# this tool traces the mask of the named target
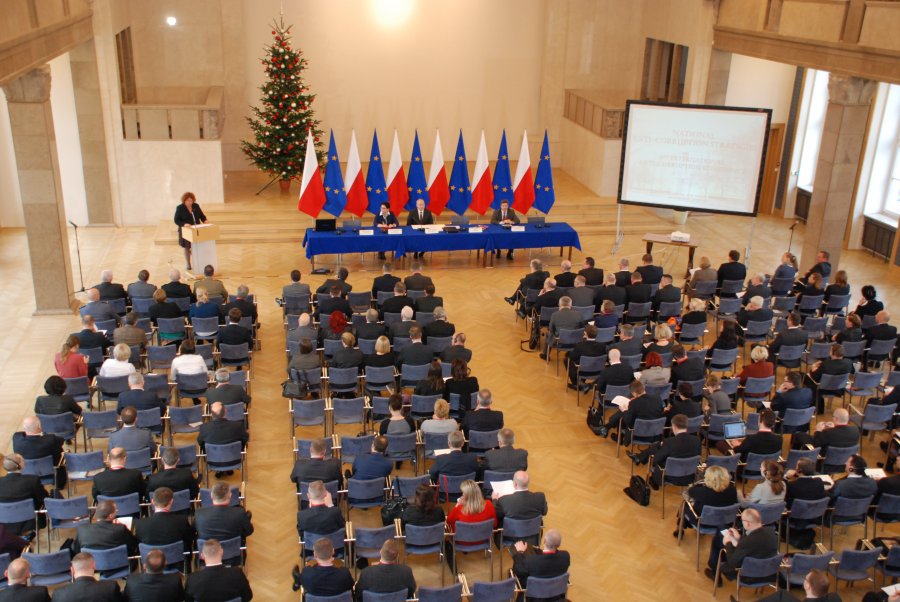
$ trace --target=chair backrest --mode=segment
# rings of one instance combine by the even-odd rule
[[[345,538],[346,532],[344,528],[342,528],[329,533],[323,533],[319,534],[306,531],[303,535],[304,550],[312,551],[314,543],[321,538],[325,538],[330,540],[335,550],[344,550],[345,546]]]
[[[434,411],[434,405],[436,401],[442,397],[440,394],[432,395],[417,395],[413,394],[411,398],[411,411],[413,415],[431,416]]]
[[[389,455],[394,458],[402,456],[406,457],[411,454],[415,454],[417,449],[417,434],[415,431],[407,434],[387,434]]]
[[[665,473],[666,477],[674,478],[690,476],[695,474],[701,458],[699,455],[685,458],[671,457],[666,458],[665,467]]]
[[[603,343],[611,342],[615,339],[615,335],[617,330],[617,326],[610,326],[612,327],[600,328],[597,329],[597,335],[596,340],[599,342],[605,342]]]
[[[249,345],[247,342],[233,345],[219,343],[218,347],[220,354],[220,361],[225,362],[235,362],[247,359],[248,358],[250,351]]]
[[[129,561],[127,547],[125,544],[108,549],[86,548],[82,548],[82,551],[89,553],[93,556],[96,571],[110,571],[123,568],[129,566]]]
[[[367,366],[365,368],[365,382],[368,387],[390,385],[395,385],[395,368],[392,366],[381,367]]]
[[[852,580],[864,579],[866,572],[874,566],[882,552],[881,546],[874,549],[870,550],[860,550],[844,549],[839,556],[839,563],[836,570],[836,575],[838,579],[842,578],[847,579],[850,575]]]
[[[324,398],[308,400],[291,399],[291,411],[294,425],[303,426],[313,426],[325,423],[325,411],[326,403]]]
[[[692,296],[699,297],[710,297],[715,294],[718,283],[714,280],[701,280],[695,282],[694,288],[691,292]]]
[[[427,339],[427,343],[434,353],[438,354],[442,352],[450,346],[452,342],[452,337],[441,337],[429,336]]]
[[[659,308],[659,318],[666,318],[676,316],[680,316],[682,313],[682,301],[675,301],[673,302],[661,302]]]
[[[529,577],[526,586],[526,599],[535,598],[539,599],[546,598],[564,597],[568,586],[569,574],[566,573],[557,577],[547,578]],[[710,281],[714,284],[716,282]]]
[[[727,297],[723,298],[720,298],[717,309],[717,316],[723,316],[734,315],[741,309],[742,303],[742,299],[735,297]],[[725,293],[724,286],[724,282],[722,292]],[[730,291],[733,292],[737,292],[741,289],[737,291]]]
[[[396,527],[391,523],[390,525],[378,528],[354,528],[354,550],[358,555],[363,556],[363,554],[359,554],[359,549],[362,548],[378,552],[385,542],[396,537]]]
[[[157,321],[158,332],[166,334],[184,334],[186,331],[186,326],[183,318],[158,318]],[[182,308],[183,312],[187,308]],[[171,299],[171,301],[175,301],[175,299]]]
[[[812,570],[817,570],[827,572],[835,552],[832,550],[822,554],[809,554],[795,553],[791,558],[790,568],[788,570],[792,583],[802,583],[802,579]]]
[[[318,596],[308,593],[305,594],[305,598],[306,602],[353,602],[352,594],[351,591],[347,591],[340,594],[329,596]]]
[[[374,435],[365,435],[363,436],[342,436],[340,440],[341,442],[340,453],[341,459],[343,463],[352,463],[353,459],[358,455],[366,453],[370,451],[372,443],[374,439]]]
[[[703,506],[699,520],[699,524],[705,528],[718,527],[726,527],[732,525],[735,521],[740,508],[739,504],[724,506],[715,506],[707,505]]]
[[[87,376],[71,378],[64,378],[66,385],[66,393],[76,399],[76,401],[86,401],[89,394],[89,381]]]
[[[800,300],[796,310],[803,312],[811,312],[821,308],[824,298],[824,294],[822,295],[803,295]]]
[[[661,385],[649,384],[645,385],[646,394],[657,396],[664,404],[669,398],[672,391],[672,383],[666,383]]]
[[[876,424],[882,424],[885,428],[892,419],[898,404],[892,404],[884,406],[875,404],[868,404],[865,409],[863,421],[866,425],[865,429],[869,431],[874,430],[873,426]]]
[[[366,404],[364,397],[358,397],[347,399],[335,397],[331,399],[333,412],[332,417],[335,424],[346,424],[361,423],[365,421]]]
[[[142,563],[146,561],[147,555],[154,549],[160,550],[164,556],[166,566],[184,561],[185,555],[184,542],[179,540],[168,544],[158,545],[152,545],[143,543],[139,543],[139,552]]]
[[[354,478],[347,479],[348,496],[348,500],[357,502],[378,500],[383,501],[385,493],[384,489],[385,483],[384,478],[367,479],[363,480]]]
[[[96,381],[97,388],[101,393],[103,395],[116,395],[129,389],[128,380],[128,376],[107,377],[97,376]]]
[[[786,503],[782,501],[780,502],[762,504],[750,504],[746,507],[755,509],[759,512],[761,519],[761,524],[766,525],[775,525],[781,520],[782,516],[786,509]]]
[[[328,367],[329,386],[333,388],[356,388],[358,381],[358,367],[342,368]]]
[[[835,499],[833,509],[832,517],[835,523],[844,524],[848,522],[861,523],[866,519],[866,513],[874,497],[875,496],[869,496],[865,498],[849,498],[840,496]]]
[[[469,446],[470,450],[487,450],[499,447],[498,438],[499,429],[491,431],[482,431],[470,430],[469,435]]]
[[[652,306],[652,302],[639,303],[631,302],[627,304],[627,313],[629,319],[642,318],[648,317]]]
[[[876,394],[874,390],[880,383],[883,375],[879,372],[856,372],[853,376],[853,381],[850,393],[855,396],[867,396]]]
[[[754,340],[758,340],[769,335],[771,330],[771,322],[767,320],[759,321],[749,320],[745,329],[745,338],[753,338]]]
[[[17,523],[35,520],[34,502],[30,499],[20,501],[0,503],[0,524],[4,524]]]
[[[762,579],[770,577],[774,583],[783,559],[783,554],[776,554],[767,558],[757,558],[750,556],[746,556],[743,560],[740,567],[740,577],[742,584],[752,579],[756,584]]]
[[[781,346],[777,354],[778,362],[799,360],[806,348],[806,344],[801,344],[799,345],[785,345]]]
[[[883,492],[879,498],[878,506],[876,506],[875,513],[876,518],[880,515],[893,515],[900,514],[900,495],[895,495],[884,493]]]
[[[109,496],[97,495],[97,501],[113,501],[116,505],[118,515],[133,515],[140,512],[140,497],[138,493],[134,493],[121,496]]]
[[[404,545],[407,546],[406,552],[416,554],[415,547],[421,547],[438,545],[443,543],[445,532],[445,526],[443,522],[432,525],[420,526],[409,524],[404,527],[405,540]],[[428,553],[434,553],[429,551]]]
[[[65,439],[69,439],[74,438],[75,430],[72,411],[53,415],[36,414],[40,421],[42,429],[45,432],[57,435]]]
[[[795,450],[793,449],[789,450],[788,456],[785,461],[785,470],[795,470],[800,459],[807,459],[816,464],[817,461],[822,448],[817,447],[812,450]]]
[[[415,495],[416,488],[421,484],[431,484],[430,476],[427,474],[410,477],[394,477],[392,481],[392,493],[400,496],[409,498]]]
[[[816,412],[816,406],[802,409],[794,408],[789,408],[785,410],[782,426],[799,426],[808,425],[811,421]]]
[[[211,491],[211,489],[205,488],[200,488],[199,493],[200,504],[202,508],[213,506]],[[231,497],[230,506],[237,506],[241,505],[240,492],[240,488],[236,486],[232,486],[230,489],[231,493]]]
[[[222,548],[223,553],[222,560],[227,560],[241,557],[241,539],[240,536],[221,540],[219,542]],[[198,537],[197,542],[197,550],[201,550],[206,541],[206,540]]]
[[[778,461],[781,452],[777,452],[772,454],[760,454],[751,452],[748,455],[745,463],[744,474],[751,473],[760,473],[762,463],[768,460]]]
[[[539,535],[542,528],[542,516],[532,517],[534,518],[523,519],[519,519],[508,517],[504,517],[503,528],[503,537],[506,539],[522,540]]]
[[[404,383],[415,383],[426,378],[430,369],[430,365],[428,364],[417,365],[403,364],[401,367],[401,381]]]
[[[334,353],[342,348],[343,344],[340,339],[332,339],[326,338],[323,342],[323,351],[325,358],[329,359],[333,357]]]
[[[666,419],[663,418],[649,420],[645,419],[636,419],[634,423],[632,441],[645,440],[661,437],[664,431]]]
[[[50,497],[45,498],[44,503],[48,515],[51,519],[58,520],[71,520],[79,518],[88,518],[90,514],[88,504],[87,496],[79,496],[62,499],[58,499]]]
[[[33,585],[51,585],[71,581],[71,554],[69,550],[61,550],[61,551],[43,554],[30,553],[26,552],[22,554],[22,558],[28,561]]]
[[[824,463],[825,466],[837,466],[844,467],[848,459],[853,455],[859,453],[860,446],[857,444],[852,446],[844,447],[829,446],[825,454]]]
[[[476,547],[476,549],[489,549],[491,546],[491,538],[494,526],[494,519],[488,519],[488,520],[476,522],[464,522],[460,521],[456,523],[453,539],[457,542],[483,542],[484,546]]]
[[[407,590],[405,589],[394,592],[382,593],[378,593],[368,590],[364,590],[362,593],[362,602],[406,602],[407,598]]]
[[[634,355],[624,355],[620,357],[621,363],[629,365],[636,371],[640,369],[641,358],[641,354],[636,354]]]
[[[472,602],[509,602],[515,597],[516,583],[514,578],[510,578],[502,581],[492,582],[474,582],[472,589]]]
[[[242,444],[239,440],[225,444],[216,444],[206,443],[204,446],[206,453],[207,461],[215,463],[237,463],[241,461],[242,455]]]
[[[419,602],[459,602],[462,598],[462,583],[456,583],[446,587],[419,587],[418,592],[418,598]]]
[[[744,393],[757,394],[769,394],[774,386],[775,379],[774,375],[768,377],[758,378],[752,377],[748,377],[744,388]]]
[[[866,346],[866,341],[862,340],[863,341],[846,341],[842,343],[842,345],[844,352],[844,358],[849,359],[853,359],[860,358],[864,353]],[[828,357],[826,354],[824,357]]]
[[[687,342],[702,339],[706,331],[706,322],[697,324],[689,323],[683,323],[679,335],[679,340]]]
[[[294,438],[294,445],[295,459],[304,458],[310,458],[311,456],[310,450],[313,443],[317,441],[323,441],[325,445],[325,458],[329,458],[333,457],[332,440],[331,438],[319,439],[300,439]]]
[[[849,372],[844,374],[822,374],[819,384],[819,391],[829,391],[842,390],[846,388],[850,377]]]
[[[830,499],[826,497],[817,500],[793,499],[789,515],[790,519],[806,521],[809,520],[820,520],[824,515],[828,508]]]

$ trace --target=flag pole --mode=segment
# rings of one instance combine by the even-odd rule
[[[620,229],[621,213],[621,204],[617,204],[617,213],[616,236],[615,241],[611,252],[613,255],[616,254],[623,240],[624,236]]]

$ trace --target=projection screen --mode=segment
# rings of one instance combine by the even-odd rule
[[[755,215],[757,211],[771,114],[771,109],[739,108],[627,101],[618,196],[619,203],[687,210],[745,215]]]

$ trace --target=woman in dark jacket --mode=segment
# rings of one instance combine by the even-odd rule
[[[449,403],[451,394],[459,394],[460,398],[459,417],[460,423],[470,407],[471,397],[479,391],[479,385],[476,377],[471,376],[466,361],[459,358],[453,361],[451,367],[451,378],[445,382],[444,391],[444,397]]]
[[[181,198],[181,203],[177,208],[174,217],[174,222],[178,227],[178,231],[179,245],[183,248],[186,262],[187,269],[191,270],[191,243],[183,238],[182,231],[183,227],[206,223],[207,219],[196,200],[195,195],[191,192],[185,192]]]
[[[729,506],[738,503],[737,491],[731,480],[729,472],[722,466],[711,466],[706,469],[703,482],[691,486],[686,492],[697,518],[702,513],[703,507],[707,505],[716,507]],[[684,518],[684,527],[694,527],[696,523],[696,517],[688,511]],[[678,536],[677,529],[673,536]]]
[[[433,360],[429,369],[428,376],[417,383],[414,392],[415,395],[429,396],[432,395],[442,395],[444,388],[444,381],[442,377],[442,370],[440,360]]]
[[[66,412],[72,412],[74,417],[82,413],[82,409],[74,399],[70,396],[65,394],[67,387],[65,380],[57,375],[52,375],[45,381],[44,388],[47,395],[37,397],[34,408],[35,414],[52,415],[62,414]]]
[[[382,367],[395,366],[395,355],[391,350],[390,341],[387,336],[383,335],[377,338],[374,348],[376,353],[364,355],[363,366]]]
[[[422,483],[416,488],[414,500],[411,505],[403,511],[401,519],[403,526],[410,524],[416,526],[430,526],[445,522],[445,514],[441,506],[436,504],[435,496],[435,492],[429,485]]]
[[[823,301],[827,303],[832,295],[841,296],[850,294],[850,287],[848,283],[848,276],[845,270],[838,270],[834,276],[834,282],[826,286],[825,288]]]

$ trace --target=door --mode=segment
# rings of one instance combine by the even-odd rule
[[[760,195],[759,214],[772,214],[774,207],[774,200],[782,158],[785,124],[780,122],[779,124],[772,124],[770,129]]]

